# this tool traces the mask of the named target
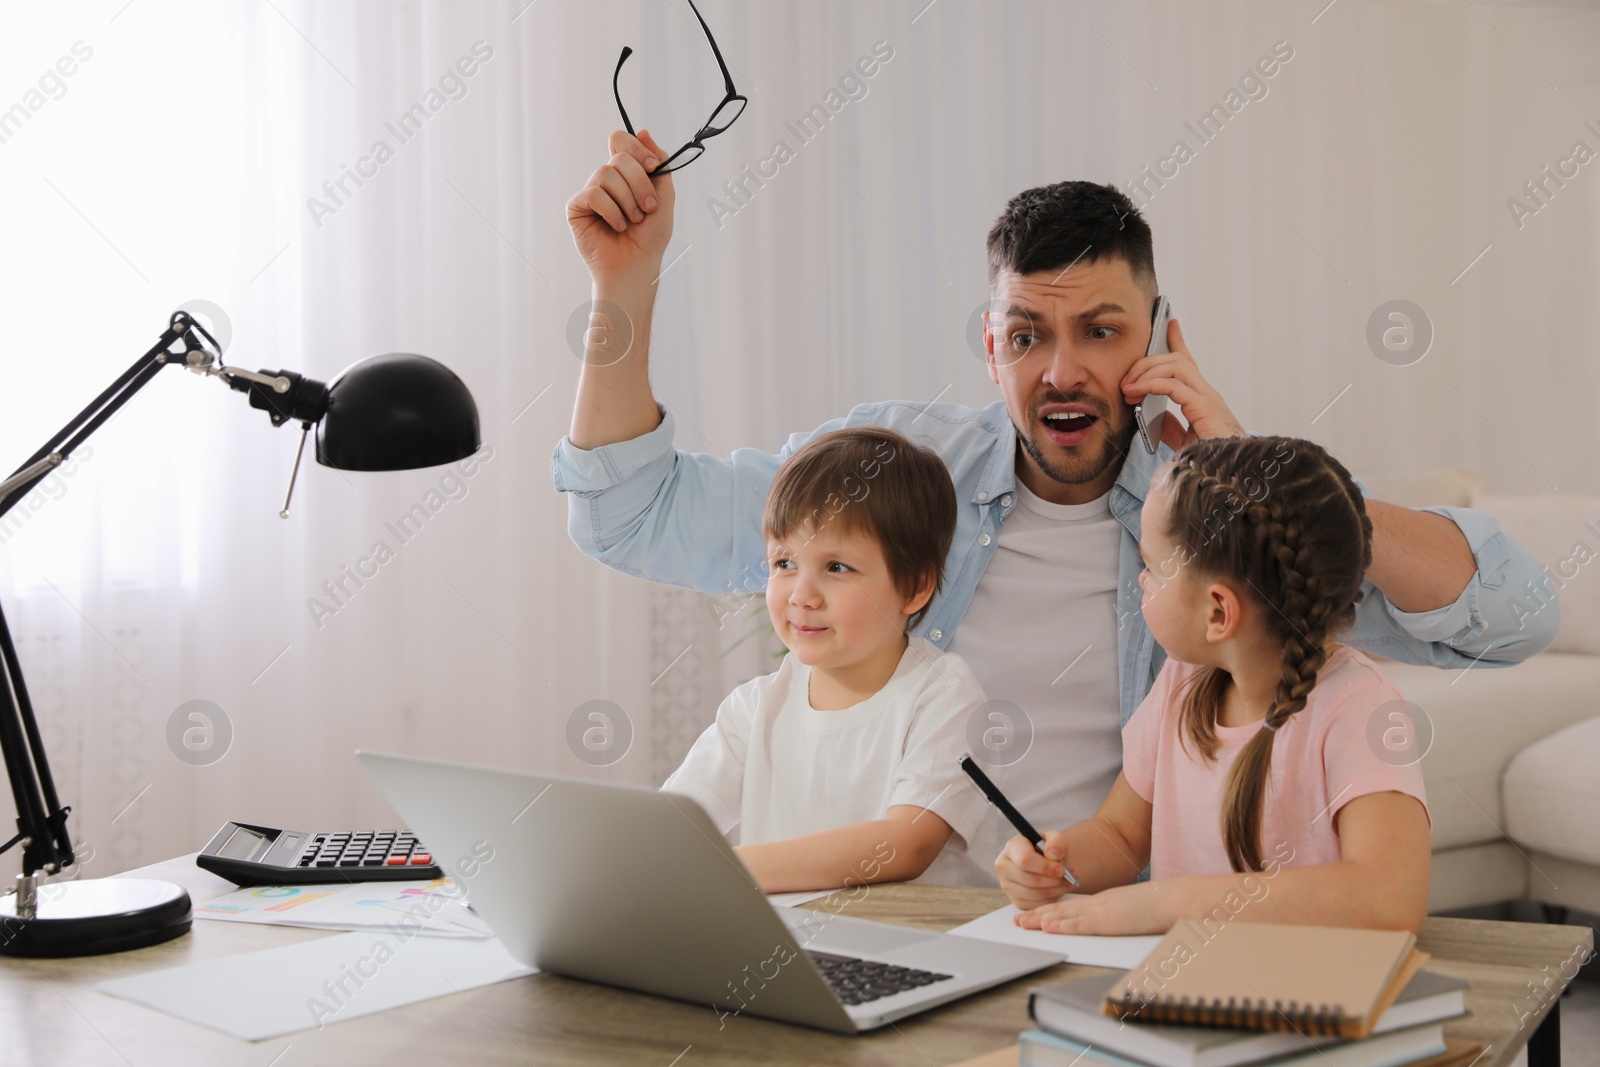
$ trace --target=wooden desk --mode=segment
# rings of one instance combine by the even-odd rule
[[[248,1043],[104,994],[93,988],[102,980],[327,936],[323,931],[197,920],[191,934],[165,945],[109,956],[61,960],[0,960],[0,1062],[18,1067],[229,1065],[233,1067],[348,1067],[353,1064],[396,1064],[413,1060],[480,1065],[631,1064],[690,1067],[712,1064],[949,1064],[1013,1044],[1027,1027],[1026,992],[1033,985],[1090,973],[1091,968],[1064,964],[866,1036],[841,1037],[743,1015],[720,1027],[711,1009],[541,974],[273,1040]],[[1434,955],[1429,968],[1468,979],[1471,1015],[1446,1026],[1447,1033],[1483,1043],[1486,1052],[1474,1067],[1504,1067],[1539,1028],[1532,1055],[1553,1038],[1559,994],[1594,944],[1591,928],[1428,918],[1420,946]],[[922,928],[945,930],[1004,904],[998,890],[878,885],[839,913]],[[131,873],[184,884],[197,904],[235,888],[182,857]]]

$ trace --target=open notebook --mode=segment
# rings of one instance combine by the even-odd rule
[[[1407,931],[1383,931],[1234,921],[1222,927],[1186,921],[1174,926],[1147,958],[1111,987],[1102,1006],[1104,1014],[1128,1020],[1260,1030],[1289,1030],[1350,1038],[1363,1038],[1429,956],[1415,947],[1415,935]]]

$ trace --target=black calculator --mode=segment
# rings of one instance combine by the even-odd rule
[[[428,851],[409,830],[355,831],[307,833],[228,821],[195,858],[198,866],[242,886],[289,885],[374,881],[427,880],[445,876]]]

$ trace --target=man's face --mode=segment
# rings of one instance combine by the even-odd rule
[[[1133,414],[1120,389],[1121,379],[1148,348],[1153,297],[1136,283],[1124,258],[1078,263],[1065,270],[1020,275],[1007,272],[997,276],[990,309],[985,318],[985,345],[990,376],[1000,387],[1023,449],[1018,472],[1029,489],[1047,500],[1065,503],[1085,502],[1104,494],[1115,481],[1136,430]]]

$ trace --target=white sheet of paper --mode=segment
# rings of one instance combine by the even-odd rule
[[[462,896],[450,878],[431,880],[347,883],[295,886],[246,887],[194,907],[196,919],[298,926],[321,929],[364,930],[398,929],[431,936],[481,938],[493,936],[485,923],[461,903]]]
[[[777,907],[792,907],[831,895],[841,890],[821,890],[817,891],[801,891],[785,893],[768,894],[768,899],[771,904]]]
[[[1010,904],[947,932],[951,934],[980,940],[1040,949],[1059,954],[1069,963],[1130,969],[1141,963],[1163,938],[1159,935],[1119,936],[1054,934],[1020,928],[1013,923],[1020,910]]]
[[[468,940],[363,931],[122,978],[99,984],[99,990],[246,1040],[261,1040],[456,993],[535,973],[511,957],[497,940]]]

